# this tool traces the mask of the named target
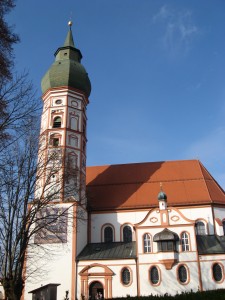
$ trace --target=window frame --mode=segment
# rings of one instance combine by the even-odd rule
[[[185,232],[182,232],[180,237],[181,245],[181,251],[184,252],[189,252],[190,250],[190,237],[188,232],[187,231],[183,231]],[[182,237],[185,235],[186,235],[186,237]]]
[[[106,227],[111,227],[112,229],[113,237],[113,241],[111,242],[115,242],[115,229],[113,225],[114,224],[108,223],[106,223],[102,225],[101,230],[101,242],[105,242],[105,238],[104,233]]]
[[[177,242],[173,240],[161,240],[163,241],[158,241],[157,244],[157,248],[158,252],[177,252],[176,245]]]
[[[80,131],[80,116],[76,114],[72,113],[70,113],[69,121],[69,125],[70,129],[74,130],[75,131]],[[74,124],[74,128],[73,128],[72,124],[73,126],[73,122],[75,122]]]
[[[128,224],[124,224],[122,228],[122,238],[123,242],[128,243],[133,241],[133,236],[132,227]],[[131,240],[127,239],[126,235],[128,235],[128,233],[125,233],[125,229],[128,228],[129,228],[130,232],[130,236]]]
[[[152,252],[152,238],[150,234],[149,233],[145,233],[143,236],[143,253],[147,254]],[[148,239],[145,238],[148,237]]]
[[[104,225],[103,232],[103,239],[104,243],[107,243],[114,242],[114,231],[112,227],[113,226],[107,225],[105,227]],[[111,229],[111,240],[106,241],[106,229],[110,229],[109,228]]]
[[[161,271],[159,267],[155,265],[152,265],[149,270],[148,275],[149,273],[149,281],[152,286],[159,286],[161,283]],[[157,283],[153,283],[151,273],[154,268],[157,270],[158,276],[158,281]]]
[[[179,264],[176,271],[177,271],[177,279],[179,283],[183,285],[187,285],[190,281],[190,276],[189,269],[186,264]],[[186,279],[187,280],[183,281],[182,280],[180,277],[180,272],[179,272],[181,268],[184,268],[186,272]]]
[[[52,128],[61,128],[62,126],[62,117],[57,115],[58,116],[54,116],[53,121]],[[55,120],[60,119],[60,122]]]
[[[52,147],[57,147],[61,146],[61,138],[62,138],[61,134],[55,133],[51,133],[49,137],[49,145]]]
[[[125,287],[129,287],[132,283],[132,269],[131,271],[130,267],[126,266],[124,266],[121,270],[120,280],[122,285]],[[125,282],[124,284],[124,280],[123,276],[125,270],[127,270],[129,273],[130,278],[129,279],[129,283],[126,284]]]
[[[211,267],[212,277],[213,281],[218,284],[223,283],[224,279],[224,267],[222,263],[218,262],[214,262]],[[217,264],[220,268],[221,272],[221,278],[220,280],[216,280],[216,278],[214,272],[214,268]]]
[[[203,220],[197,220],[195,223],[195,231],[196,235],[207,235],[207,231],[206,224]],[[200,228],[199,229],[198,224],[199,224],[202,223],[201,225],[202,227]],[[203,232],[203,224],[204,226],[204,234]]]

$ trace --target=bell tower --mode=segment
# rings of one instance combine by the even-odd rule
[[[89,97],[91,90],[91,84],[86,71],[81,63],[82,55],[80,50],[75,47],[72,31],[72,22],[68,22],[69,29],[63,46],[58,48],[55,53],[55,60],[43,77],[41,84],[43,95],[43,109],[41,120],[38,159],[38,169],[34,203],[46,203],[41,211],[40,222],[47,217],[54,215],[47,226],[43,225],[42,230],[35,235],[33,244],[41,247],[28,246],[28,254],[32,248],[33,254],[27,260],[27,274],[32,273],[32,268],[37,269],[42,268],[44,276],[37,277],[35,284],[27,279],[25,288],[26,294],[25,299],[31,299],[30,291],[39,291],[40,286],[47,287],[52,283],[57,289],[57,299],[64,299],[65,292],[69,293],[70,300],[75,300],[76,290],[76,256],[83,249],[87,242],[86,178],[86,145],[87,141],[86,132],[87,121],[86,108],[89,102]],[[39,255],[43,258],[38,260]]]
[[[52,197],[53,202],[85,201],[86,163],[86,145],[87,141],[86,134],[86,126],[87,122],[86,111],[86,107],[89,102],[88,98],[91,91],[91,85],[86,71],[81,63],[82,55],[79,49],[75,48],[71,27],[73,22],[69,22],[69,30],[64,45],[56,50],[55,55],[55,61],[44,76],[41,83],[43,95],[42,99],[44,103],[41,124],[39,158],[44,159],[46,166],[44,174],[37,187],[35,196],[40,197],[41,192],[45,193],[44,197]],[[42,188],[45,184],[45,189]]]

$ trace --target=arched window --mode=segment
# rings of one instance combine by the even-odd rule
[[[74,135],[69,135],[69,144],[73,147],[78,147],[78,137]]]
[[[222,223],[224,235],[225,235],[225,219]]]
[[[54,147],[58,147],[60,144],[61,139],[61,135],[57,134],[51,134],[50,137],[50,145]]]
[[[126,242],[132,242],[132,231],[130,226],[127,225],[123,227],[123,241]]]
[[[146,233],[146,235],[145,233],[143,237],[144,247],[144,253],[148,253],[151,252],[151,239],[150,235]]]
[[[182,251],[188,251],[190,250],[189,241],[189,237],[187,233],[188,232],[183,232],[181,236]]]
[[[178,271],[178,277],[180,282],[182,283],[186,283],[188,279],[188,275],[186,267],[184,265],[180,265],[182,266],[179,266]]]
[[[79,116],[71,116],[70,121],[70,128],[74,130],[79,130]]]
[[[131,280],[131,276],[130,271],[128,268],[124,268],[122,271],[121,278],[122,276],[121,280],[122,278],[122,283],[125,285],[129,285]]]
[[[217,263],[216,262],[213,266],[212,270],[213,272],[213,277],[216,282],[220,282],[222,280],[223,276],[223,271],[221,265]]]
[[[71,151],[68,155],[68,163],[67,168],[71,170],[75,170],[77,168],[78,162],[78,157],[76,153],[72,152]]]
[[[108,226],[104,228],[104,241],[105,243],[112,242],[113,242],[113,231],[112,227]]]
[[[153,266],[150,270],[150,280],[153,285],[155,285],[159,284],[159,272],[157,267]]]
[[[61,117],[57,116],[59,117],[55,117],[53,123],[53,128],[60,128],[61,126]]]
[[[196,235],[206,235],[206,233],[205,224],[201,221],[196,222],[196,226],[195,224],[196,230]]]

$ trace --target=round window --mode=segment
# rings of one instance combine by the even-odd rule
[[[76,101],[71,101],[71,105],[74,107],[78,107],[78,102]]]
[[[63,100],[59,99],[55,101],[55,104],[61,104],[63,102],[61,101]]]

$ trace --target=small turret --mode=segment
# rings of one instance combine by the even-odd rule
[[[162,187],[162,183],[160,183],[160,191],[158,195],[159,207],[160,210],[164,210],[167,209],[167,196],[163,191]]]

